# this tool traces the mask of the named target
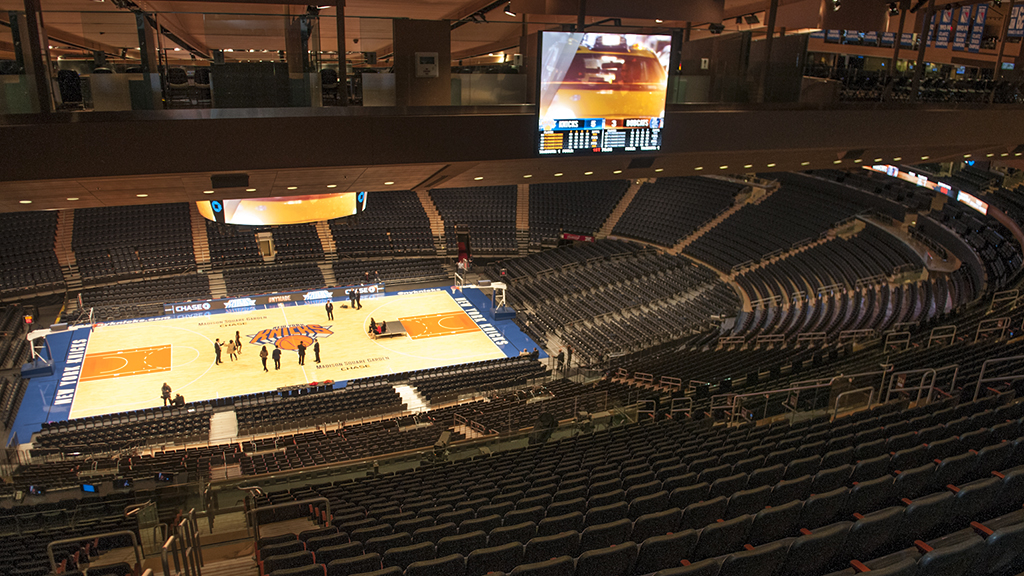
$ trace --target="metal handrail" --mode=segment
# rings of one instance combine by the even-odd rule
[[[53,553],[54,546],[62,544],[79,543],[85,541],[116,536],[129,535],[131,538],[136,558],[137,566],[141,568],[143,564],[143,558],[138,541],[137,537],[133,531],[124,530],[122,531],[109,532],[73,538],[52,541],[48,544],[46,549],[47,557],[50,563],[52,574],[58,574],[57,567]]]
[[[254,536],[255,541],[259,541],[259,519],[255,512],[264,511],[296,506],[304,504],[311,505],[315,503],[326,503],[325,514],[329,521],[332,518],[330,501],[325,497],[312,498],[261,507],[257,508],[254,500],[252,509],[247,511],[247,514],[252,515],[252,519]]]
[[[869,408],[874,397],[874,387],[870,386],[852,390],[848,390],[837,395],[834,408],[833,409],[833,420],[837,417],[839,409],[840,400],[846,396],[866,391],[869,391],[867,404]]]
[[[979,375],[972,401],[976,401],[979,395],[981,384],[985,382],[1002,380],[1003,381],[1024,379],[1024,374],[994,377],[985,378],[985,372],[990,364],[1020,360],[1024,360],[1024,355],[988,359],[983,362]]]
[[[922,383],[919,387],[900,387],[899,392],[907,392],[918,391],[917,401],[920,401],[921,391],[927,389],[929,392],[926,398],[930,401],[936,378],[937,371],[932,368],[926,368],[924,369],[917,369],[894,372],[890,377],[888,386],[886,390],[885,402],[889,401],[894,390],[893,385],[897,376],[906,376],[920,374]],[[923,383],[930,374],[931,378],[930,383],[927,387]]]

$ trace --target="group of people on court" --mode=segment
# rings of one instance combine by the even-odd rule
[[[163,400],[163,405],[166,406],[170,405],[174,407],[182,407],[185,405],[185,401],[182,395],[180,394],[175,395],[173,399],[171,398],[172,390],[168,383],[164,382],[162,387],[162,391],[161,395]]]
[[[236,360],[241,353],[242,344],[241,341],[240,332],[236,331],[234,339],[228,339],[226,343],[222,345],[220,339],[216,339],[214,344],[215,358],[215,363],[219,364],[223,363],[221,358],[222,350],[226,348],[228,355],[232,361]]]

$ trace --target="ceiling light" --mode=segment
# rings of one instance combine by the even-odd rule
[[[77,201],[80,199],[77,197],[70,197],[66,199],[69,201]]]
[[[897,161],[897,162],[902,160],[902,157],[895,157],[894,156],[893,161]]]
[[[337,185],[335,184],[331,184],[326,186],[328,187],[326,188],[332,189],[337,187]]]
[[[728,165],[723,165],[719,167],[722,170],[724,170],[728,168]]]
[[[528,174],[523,176],[525,178],[531,178],[532,176],[532,174]]]
[[[655,19],[655,22],[658,23],[662,23],[665,21],[662,19]]]
[[[994,153],[990,153],[986,154],[986,157],[990,157],[994,156]]]
[[[584,175],[588,175],[588,176],[593,174],[593,172],[592,171],[588,171],[584,173]]]
[[[805,162],[801,162],[801,166],[806,166],[810,164],[810,162],[808,161],[803,161]]]
[[[175,46],[174,51],[181,51],[181,48],[180,47],[176,47]]]
[[[831,0],[831,4],[833,12],[834,11],[839,11],[841,7],[841,0]]]
[[[659,169],[655,169],[654,171],[659,173],[664,171],[664,168],[657,168]]]
[[[768,168],[772,168],[776,166],[776,163],[769,163],[766,165]]]
[[[483,177],[482,176],[478,176],[474,178],[474,180],[479,181],[483,179]]]
[[[149,196],[148,194],[143,193],[141,194],[137,194],[136,196],[140,198],[145,198]]]
[[[1004,153],[1000,154],[1001,157],[1005,157],[1008,156],[1008,153]]]
[[[388,181],[384,182],[384,185],[392,185],[396,182],[392,181]]]
[[[874,162],[878,163],[876,162],[880,162],[884,159],[882,158],[876,158],[875,157]]]
[[[837,160],[833,161],[833,164],[841,164],[842,162],[841,158],[840,160]]]
[[[743,168],[748,169],[753,167],[753,165],[751,164],[747,164],[743,166],[745,167]]]
[[[554,175],[555,177],[559,177],[563,176],[563,173],[555,173]]]
[[[214,194],[214,190],[207,190],[202,192],[205,194]]]
[[[286,190],[296,190],[297,188],[297,186],[290,186],[286,188],[288,189]]]
[[[613,171],[613,174],[618,174],[622,173],[622,170],[617,170]]]
[[[858,158],[854,160],[854,163],[861,163],[862,161],[862,159]]]
[[[703,170],[703,167],[701,166],[697,167],[696,166],[694,170],[697,171]]]
[[[20,203],[23,204],[31,204],[32,202],[32,200],[21,200]]]
[[[929,158],[929,156],[925,155],[926,156],[921,156],[921,160],[928,160]]]
[[[246,191],[249,192],[254,192],[257,190],[254,188],[247,188]]]
[[[962,157],[967,158],[969,158],[973,155],[971,154],[966,154]]]
[[[1023,154],[1020,152],[1018,152],[1014,154],[1015,157],[1019,157]]]
[[[900,10],[896,2],[891,2],[888,4],[889,14],[891,16],[897,16],[900,14]]]
[[[511,17],[515,17],[518,15],[512,11],[511,6],[511,2],[508,2],[504,10],[505,14]]]

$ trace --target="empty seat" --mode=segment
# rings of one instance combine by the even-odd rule
[[[426,542],[430,542],[435,543],[442,538],[450,536],[454,536],[458,534],[458,529],[455,524],[451,522],[422,528],[418,529],[412,533],[413,543]]]
[[[646,574],[679,566],[681,561],[690,559],[699,538],[699,533],[694,530],[684,530],[680,532],[658,536],[649,537],[641,543],[634,571],[638,574]]]
[[[436,551],[438,558],[455,554],[466,556],[475,549],[486,547],[487,539],[487,534],[481,530],[442,538],[436,543]]]
[[[834,559],[841,553],[849,531],[852,526],[853,522],[839,522],[816,529],[793,540],[782,573],[788,576],[809,576],[823,572],[834,563]]]
[[[582,531],[585,526],[585,518],[583,514],[578,511],[558,516],[544,518],[537,526],[537,536],[548,536],[571,530]]]
[[[643,542],[649,537],[666,534],[677,530],[681,521],[682,511],[677,508],[670,508],[670,509],[658,512],[654,512],[642,515],[635,520],[630,538],[636,542]]]
[[[756,546],[794,535],[799,527],[803,526],[799,524],[803,502],[795,500],[782,505],[761,510],[754,518],[748,536],[748,543]]]
[[[776,541],[731,554],[723,562],[718,576],[774,576],[780,573],[790,547],[792,539]]]
[[[523,543],[527,542],[535,536],[537,525],[531,521],[508,526],[502,526],[491,531],[488,537],[488,545],[492,547],[500,546],[510,542],[516,542]]]
[[[629,504],[627,514],[629,518],[635,520],[641,516],[666,509],[669,505],[669,494],[665,490],[650,494],[638,497],[632,500]]]
[[[594,549],[583,552],[576,561],[576,569],[575,574],[579,576],[617,576],[630,573],[632,569],[638,553],[637,545],[631,541],[599,549]]]
[[[328,564],[332,561],[338,559],[355,557],[363,554],[363,542],[355,541],[344,544],[320,548],[316,553],[316,561],[321,564]]]
[[[399,567],[404,571],[411,563],[420,561],[431,560],[435,558],[435,548],[433,544],[429,542],[423,542],[406,546],[392,547],[385,552],[382,559],[383,567],[395,566]]]
[[[501,546],[475,549],[466,558],[466,576],[482,576],[489,572],[509,572],[515,567],[522,563],[524,547],[521,543],[513,542]]]
[[[590,526],[585,529],[581,535],[579,551],[583,552],[605,547],[624,542],[628,539],[632,530],[632,523],[627,519],[623,519],[612,522]]]
[[[726,521],[713,523],[703,529],[693,554],[693,560],[700,560],[733,552],[740,550],[745,542],[751,525],[753,521],[753,516],[745,515]]]
[[[530,563],[538,562],[555,557],[562,556],[577,557],[579,548],[580,534],[575,531],[567,531],[562,533],[549,536],[538,536],[528,541],[525,546],[523,562]]]
[[[760,487],[736,491],[730,496],[725,517],[732,518],[745,514],[756,514],[766,507],[770,497],[771,491],[768,486],[762,486]]]
[[[334,560],[327,565],[327,576],[348,576],[377,570],[381,568],[381,558],[379,554],[375,553],[368,553],[359,556],[348,558]]]
[[[452,554],[432,560],[415,562],[406,567],[405,576],[463,576],[465,569],[465,559],[462,555],[456,554]]]
[[[509,574],[511,576],[571,576],[575,573],[575,564],[572,557],[567,556],[561,556],[542,561],[521,564],[512,570]]]

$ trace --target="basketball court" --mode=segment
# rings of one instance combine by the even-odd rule
[[[317,381],[338,381],[518,355],[518,348],[495,336],[495,329],[460,293],[457,300],[445,290],[365,297],[362,309],[354,310],[335,304],[334,320],[327,319],[323,303],[181,317],[158,318],[147,321],[96,325],[91,332],[69,418],[77,418],[162,405],[161,386],[165,381],[188,402],[246,394]],[[400,321],[409,334],[375,341],[367,333],[372,318],[376,323]],[[233,361],[223,346],[220,365],[215,362],[214,342],[219,339],[222,344],[237,337],[242,339],[241,353]],[[258,353],[265,346],[271,354],[276,346],[281,349],[281,369],[275,369],[272,357],[268,361],[265,373]],[[304,365],[299,365],[297,349],[300,342],[307,347]],[[321,363],[315,363],[314,344],[320,345]]]

